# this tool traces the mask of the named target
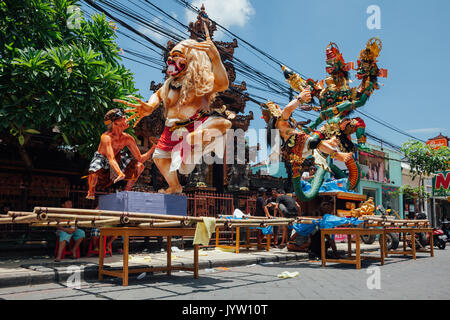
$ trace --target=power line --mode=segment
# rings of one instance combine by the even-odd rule
[[[164,51],[168,51],[167,48],[156,42],[141,32],[137,30],[131,26],[120,19],[112,15],[94,2],[95,1],[89,0],[84,0],[88,5],[101,12],[113,20],[118,22],[118,23],[126,28],[131,31],[139,35],[151,43],[155,46]]]
[[[387,127],[396,132],[414,139],[425,143],[426,141],[423,140],[413,136],[402,130],[397,128],[391,124],[390,124],[383,120],[379,120],[375,118],[376,117],[370,115],[366,112],[363,112],[359,110],[355,110],[359,113],[376,122],[386,127]]]
[[[286,84],[261,72],[237,57],[233,57],[233,61],[230,62],[238,73],[248,80],[256,82],[267,88],[267,90],[253,85],[253,88],[265,92],[282,96],[291,94],[290,89]],[[168,38],[179,41],[187,34],[170,24],[170,26],[184,35],[180,35],[155,23],[150,23],[138,18],[138,13],[133,11],[122,5],[113,4],[108,1],[100,1],[119,13],[120,15],[132,20],[140,25]],[[117,21],[127,29],[143,38],[162,50],[162,52],[167,51],[167,49],[124,22],[114,17],[99,6],[94,5],[91,0],[85,0],[89,5],[102,12],[109,17]],[[271,61],[281,66],[283,63],[272,56],[264,52],[211,19],[209,19],[229,34],[239,39],[239,40]],[[386,122],[357,110],[362,114],[368,118],[399,133],[420,141],[425,142]],[[142,4],[146,4],[176,23],[189,30],[189,27],[157,6],[146,0],[141,1]],[[190,10],[199,14],[199,9],[182,0],[174,0],[182,4]],[[157,16],[139,6],[135,2],[129,1],[142,10],[159,19]],[[251,95],[256,98],[266,100],[262,97],[254,94],[247,93],[248,98]],[[296,112],[297,116],[307,119],[304,115]],[[255,103],[260,103],[258,100],[253,101],[249,100]],[[373,134],[370,138],[377,139]],[[386,142],[382,138],[377,140]],[[247,87],[252,88],[250,83]],[[308,114],[311,116],[316,117],[315,115]],[[135,42],[140,42],[134,39]],[[308,77],[301,75],[305,78]],[[157,65],[160,65],[158,61]],[[156,69],[154,66],[150,66]]]

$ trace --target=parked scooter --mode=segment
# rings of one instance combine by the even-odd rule
[[[446,245],[447,240],[448,242],[448,237],[440,226],[437,228],[433,228],[433,244],[440,249],[445,249]],[[430,245],[430,240],[429,233],[416,233],[415,242],[416,240],[416,248],[423,248],[429,245]],[[423,213],[418,213],[416,217],[416,219],[425,219],[427,218],[425,214]],[[408,246],[411,247],[411,244],[410,237],[408,237]]]
[[[448,241],[448,237],[447,236],[441,228],[433,228],[433,239],[434,245],[443,250],[446,246],[446,242]]]
[[[441,228],[433,228],[433,244],[440,249],[445,249],[447,240],[448,239]],[[429,233],[416,233],[415,239],[416,243],[416,248],[425,248],[425,247],[430,245],[430,240]],[[411,246],[411,242],[409,234],[407,237],[407,243],[410,248]]]
[[[450,241],[450,221],[446,220],[440,220],[441,225],[440,226],[440,227],[444,233],[447,237],[447,241]]]

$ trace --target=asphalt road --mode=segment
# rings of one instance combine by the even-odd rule
[[[142,279],[130,278],[130,285],[122,288],[120,279],[107,279],[102,282],[76,282],[76,275],[72,278],[71,287],[61,284],[51,284],[23,287],[0,288],[0,299],[11,300],[130,300],[150,299],[161,300],[184,300],[189,301],[204,300],[277,300],[340,299],[351,300],[372,299],[394,300],[392,299],[409,300],[450,299],[450,274],[449,267],[450,249],[440,250],[436,248],[434,259],[427,253],[418,253],[417,261],[407,257],[389,257],[383,267],[377,262],[363,262],[361,270],[356,270],[354,266],[329,263],[325,269],[321,267],[320,262],[298,261],[275,263],[237,267],[200,270],[200,279],[194,280],[190,272],[175,272],[171,277],[164,274],[147,275]],[[297,277],[282,279],[277,276],[285,271],[298,273]]]

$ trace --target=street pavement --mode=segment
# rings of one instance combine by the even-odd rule
[[[83,280],[79,282],[55,283],[27,286],[0,288],[0,299],[11,300],[25,299],[36,300],[184,300],[192,301],[201,300],[287,300],[330,299],[360,300],[364,299],[403,300],[417,299],[421,300],[450,299],[450,281],[448,265],[450,256],[450,250],[435,250],[434,258],[427,253],[418,253],[416,261],[410,257],[394,256],[387,258],[384,267],[375,261],[363,261],[361,269],[357,271],[353,265],[329,263],[322,269],[320,262],[313,262],[306,259],[270,261],[241,265],[225,267],[211,266],[200,269],[200,279],[194,279],[191,272],[174,272],[171,277],[162,273],[142,275],[143,279],[131,278],[129,286],[123,287],[120,279],[108,278],[101,282],[94,280]],[[296,277],[283,279],[277,276],[286,271],[292,274],[299,272]],[[378,255],[374,251],[371,255]]]

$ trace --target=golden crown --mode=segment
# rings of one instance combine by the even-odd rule
[[[369,39],[369,40],[366,44],[366,48],[362,50],[361,51],[359,57],[360,60],[364,60],[375,61],[379,54],[382,48],[382,44],[381,40],[377,37],[376,37]]]

